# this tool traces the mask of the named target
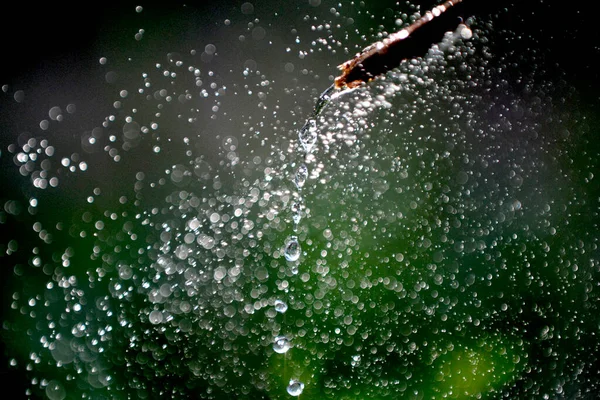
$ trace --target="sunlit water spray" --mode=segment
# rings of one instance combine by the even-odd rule
[[[294,235],[287,238],[283,250],[285,259],[291,263],[291,272],[296,275],[299,271],[297,262],[302,254],[302,248],[297,233],[306,207],[305,200],[302,192],[310,175],[311,162],[314,162],[313,151],[320,135],[318,123],[319,116],[331,101],[367,82],[392,69],[393,65],[385,64],[399,62],[402,57],[390,62],[388,53],[392,52],[391,47],[398,44],[389,39],[385,40],[372,45],[356,55],[355,59],[348,61],[339,67],[343,72],[330,87],[325,90],[318,98],[311,114],[298,132],[298,148],[302,150],[303,161],[296,169],[293,179],[296,191],[293,195],[294,199],[291,203],[290,209],[292,217]],[[438,8],[434,9],[434,13],[428,13],[409,27],[391,36],[397,35],[396,41],[403,40],[436,17],[455,4],[461,1],[448,1]],[[446,34],[446,39],[450,44],[457,38],[469,39],[472,35],[471,30],[465,25],[461,24],[454,34]],[[303,391],[305,384],[296,379],[291,379],[286,391],[293,396],[299,396]],[[286,353],[289,348],[287,337],[279,336],[275,338],[273,348],[278,353]],[[386,61],[377,59],[381,55]],[[371,63],[373,58],[378,60]]]
[[[306,206],[302,194],[302,190],[309,176],[309,169],[310,157],[319,135],[319,129],[317,125],[317,119],[329,102],[343,94],[386,73],[411,57],[422,56],[419,52],[424,52],[444,36],[449,28],[455,31],[455,26],[459,20],[460,10],[457,11],[457,4],[461,6],[462,0],[449,0],[427,12],[421,17],[408,26],[382,40],[372,44],[338,67],[343,72],[335,78],[334,83],[321,94],[317,100],[313,111],[298,133],[298,141],[304,151],[304,162],[297,167],[293,180],[297,190],[294,195],[295,199],[292,203],[291,208],[294,232],[298,232],[298,226],[302,218],[303,211]],[[293,262],[298,260],[301,254],[300,244],[297,235],[288,238],[284,246],[284,255],[287,260]],[[465,25],[461,24],[457,35],[464,39],[469,39],[472,35],[471,30]],[[293,267],[296,273],[297,268]]]
[[[166,62],[137,74],[139,98],[152,104],[148,107],[143,103],[127,109],[127,101],[136,101],[134,89],[121,90],[114,107],[123,114],[107,116],[101,127],[85,135],[82,145],[84,153],[61,158],[60,165],[72,173],[84,173],[92,162],[80,159],[104,151],[116,164],[126,159],[129,151],[149,144],[152,156],[175,155],[177,162],[166,156],[165,176],[154,177],[150,168],[135,173],[135,190],[131,195],[119,197],[118,202],[122,207],[134,198],[133,216],[126,210],[95,215],[93,209],[83,212],[81,218],[84,224],[92,224],[91,230],[75,226],[71,228],[82,240],[89,236],[96,238],[91,258],[107,264],[86,272],[90,277],[90,291],[103,284],[119,304],[129,304],[135,290],[151,305],[136,313],[136,308],[122,310],[114,323],[129,330],[129,347],[135,349],[143,335],[189,335],[190,347],[203,346],[203,340],[213,335],[212,313],[230,321],[268,309],[269,320],[260,329],[272,336],[271,350],[284,358],[284,376],[295,335],[280,334],[285,329],[293,331],[295,321],[285,321],[288,306],[277,293],[237,308],[234,303],[245,301],[242,295],[229,289],[239,284],[253,298],[258,298],[272,275],[277,274],[277,288],[281,293],[296,292],[305,286],[291,287],[284,272],[274,272],[262,264],[262,254],[252,261],[256,265],[248,266],[248,259],[265,231],[269,233],[267,222],[273,220],[275,214],[264,196],[273,196],[282,191],[270,183],[274,168],[264,168],[264,181],[240,181],[236,191],[221,182],[241,163],[238,138],[224,134],[216,139],[225,156],[218,166],[194,142],[193,134],[172,135],[164,131],[165,119],[173,116],[187,127],[194,127],[196,110],[175,113],[169,109],[176,97],[179,104],[187,104],[195,98],[188,87],[209,87],[200,89],[200,97],[210,102],[211,118],[218,119],[229,88],[226,83],[218,83],[214,73],[203,74],[188,58],[176,53],[169,53]],[[345,143],[354,143],[361,128],[353,124],[364,124],[370,113],[399,93],[400,86],[392,84],[386,86],[384,96],[374,101],[366,87],[353,99],[348,99],[346,112],[331,110],[341,120],[320,133],[318,120],[331,102],[356,89],[329,87],[317,100],[313,112],[298,133],[297,142],[302,161],[295,171],[293,181],[296,189],[291,207],[294,234],[285,243],[283,254],[294,275],[299,273],[297,262],[302,255],[302,247],[297,235],[306,207],[304,192],[310,184],[310,174],[319,137],[326,146],[322,151],[331,157],[338,136]],[[31,174],[33,186],[43,189],[60,185],[57,178],[49,174],[50,162],[41,162],[41,170],[35,170],[36,162],[54,156],[55,149],[48,142],[29,139],[15,159],[24,176]],[[51,342],[46,342],[56,362],[70,364],[77,358],[88,359],[104,349],[72,350],[69,346],[77,341],[50,334]],[[73,302],[73,335],[77,338],[90,336],[88,323],[78,320],[81,304]],[[309,384],[294,375],[287,385],[274,389],[298,397]],[[90,374],[88,379],[93,385],[110,388],[114,376],[107,374]],[[123,253],[120,245],[109,245],[113,232],[138,259],[130,261]],[[96,186],[86,198],[87,204],[96,204],[102,200],[103,190]],[[149,197],[145,187],[164,196],[166,206]],[[105,300],[99,306],[109,320],[116,315]],[[53,383],[45,390],[58,398],[63,386]],[[200,374],[202,367],[195,363],[184,365],[193,376]],[[138,331],[132,322],[138,318],[148,324],[148,330]],[[137,246],[138,238],[158,236],[155,242]],[[51,120],[63,120],[55,106],[49,113]],[[77,279],[67,284],[59,270],[60,287],[76,285]],[[63,256],[63,266],[68,266],[72,251],[68,249]],[[219,346],[230,351],[232,345],[226,337]],[[37,223],[34,228],[45,239],[49,236]],[[248,334],[241,324],[235,334],[240,337]],[[153,348],[158,360],[165,358],[160,348]],[[322,268],[317,274],[327,283],[327,272]],[[98,327],[102,341],[110,331]],[[376,190],[383,194],[386,183],[382,180]],[[225,379],[217,375],[214,381],[218,388]],[[300,279],[306,281],[310,271],[308,265]],[[33,266],[42,265],[42,258],[35,256]],[[42,130],[51,127],[49,121],[42,121]],[[228,359],[232,353],[226,351],[218,356]],[[189,86],[179,84],[184,78],[193,83]],[[270,243],[265,241],[265,254],[269,254]],[[181,92],[163,89],[171,85]],[[181,148],[169,146],[177,140]],[[294,361],[294,371],[302,371]],[[215,50],[207,46],[208,55]],[[32,199],[30,207],[38,207]],[[95,359],[89,363],[96,368]]]
[[[26,133],[20,128],[0,157],[11,177],[0,219],[10,240],[2,245],[12,284],[3,331],[10,340],[10,367],[28,374],[31,397],[66,398],[191,398],[348,399],[409,397],[440,398],[452,396],[522,398],[552,396],[569,383],[595,383],[580,376],[597,376],[594,359],[585,361],[585,353],[594,354],[597,322],[574,310],[593,310],[596,303],[597,227],[588,221],[596,214],[597,141],[576,141],[592,129],[559,82],[536,77],[546,64],[532,50],[505,60],[487,46],[486,28],[454,32],[454,39],[432,46],[426,57],[407,61],[378,80],[356,73],[370,83],[329,104],[323,95],[289,151],[285,136],[302,111],[286,114],[303,94],[284,104],[279,101],[304,91],[289,78],[310,76],[294,57],[296,75],[271,75],[252,59],[233,71],[217,43],[192,54],[159,56],[142,66],[132,56],[132,75],[111,66],[112,57],[99,63],[111,91],[106,118],[76,120],[86,102],[48,108]],[[223,22],[227,38],[240,43],[239,55],[265,40],[278,41],[270,25],[260,21],[249,2],[238,10],[243,23]],[[349,10],[324,10],[338,31],[326,34],[328,20],[315,21],[311,9],[307,29],[298,35],[298,52],[311,31],[329,40],[349,28]],[[26,105],[31,92],[5,86],[5,106]],[[413,17],[398,10],[396,31]],[[524,38],[504,31],[500,37],[519,44]],[[296,242],[284,242],[291,229]],[[143,42],[150,29],[135,37]],[[522,72],[531,64],[535,74]]]

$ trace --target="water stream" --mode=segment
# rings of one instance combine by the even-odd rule
[[[303,160],[295,171],[293,180],[296,187],[296,191],[293,195],[294,199],[291,204],[290,210],[292,215],[293,227],[293,231],[297,232],[306,206],[305,201],[302,195],[302,190],[308,178],[309,174],[310,157],[317,142],[318,134],[317,120],[321,112],[331,100],[331,95],[336,88],[332,85],[320,95],[316,102],[313,112],[302,127],[298,132],[298,141],[304,153]],[[284,255],[287,260],[293,262],[298,260],[301,254],[301,248],[297,235],[292,235],[286,241],[284,245]]]

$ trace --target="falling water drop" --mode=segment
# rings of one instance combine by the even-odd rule
[[[295,176],[295,183],[298,189],[302,188],[304,185],[308,176],[308,167],[304,164],[302,164],[298,169]]]
[[[307,120],[303,127],[299,130],[299,140],[305,151],[308,155],[311,152],[313,147],[317,140],[317,130],[316,119],[312,118]]]
[[[277,336],[274,340],[273,346],[273,350],[277,353],[279,354],[283,354],[287,352],[291,347],[291,344],[288,338],[284,336]]]
[[[301,203],[298,201],[294,201],[291,206],[292,216],[293,221],[296,226],[298,225],[302,217],[301,207]]]
[[[274,306],[276,311],[280,313],[284,313],[287,311],[288,307],[286,303],[281,300],[275,300]]]
[[[287,389],[288,394],[292,396],[300,396],[304,388],[304,384],[298,380],[294,379],[291,379],[289,383]]]
[[[301,250],[299,242],[297,236],[291,236],[287,242],[285,246],[284,253],[286,260],[291,262],[295,261],[299,259]]]

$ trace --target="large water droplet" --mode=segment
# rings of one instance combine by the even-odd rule
[[[311,119],[307,120],[303,127],[299,130],[299,140],[307,154],[310,153],[313,147],[317,140],[317,129],[316,120],[311,118]]]
[[[66,395],[66,391],[64,387],[59,381],[53,380],[52,379],[47,386],[45,391],[48,398],[48,399],[53,400],[61,400],[65,399]]]
[[[287,352],[291,347],[291,344],[287,337],[283,336],[277,336],[274,340],[273,346],[273,350],[277,353],[279,354],[283,354]]]
[[[304,388],[304,384],[296,379],[292,379],[289,383],[287,390],[288,393],[293,396],[300,396]]]
[[[281,300],[275,300],[274,305],[276,311],[280,313],[284,313],[287,311],[288,307],[286,303]]]
[[[296,173],[295,178],[295,183],[298,189],[302,188],[304,185],[308,176],[308,168],[305,164],[301,164],[303,165],[300,165]]]
[[[291,236],[286,243],[284,251],[284,255],[287,261],[295,261],[299,259],[301,250],[299,242],[297,236]]]

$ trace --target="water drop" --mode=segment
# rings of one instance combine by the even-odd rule
[[[472,38],[473,34],[470,28],[467,26],[463,24],[459,25],[459,30],[461,38],[467,40]]]
[[[46,388],[45,393],[46,391],[46,396],[51,400],[63,400],[66,396],[66,391],[64,387],[59,381],[53,380],[51,381],[50,381]]]
[[[295,225],[298,225],[302,217],[301,210],[301,203],[299,202],[293,202],[291,206],[292,216],[293,221]]]
[[[304,185],[308,176],[308,169],[306,165],[302,164],[298,169],[296,173],[295,179],[295,183],[298,189],[302,188]]]
[[[156,310],[153,310],[149,315],[149,319],[152,324],[160,324],[163,320],[163,315],[160,311]]]
[[[60,107],[56,106],[53,106],[49,111],[49,117],[53,120],[59,120],[62,114],[62,111]]]
[[[285,246],[284,253],[286,260],[291,262],[295,261],[299,259],[301,250],[300,245],[296,236],[291,236],[287,242]]]
[[[279,336],[274,339],[273,348],[274,351],[279,354],[283,354],[287,352],[291,347],[291,344],[287,337],[283,336]]]
[[[307,154],[311,152],[312,148],[317,140],[317,132],[316,120],[311,118],[305,124],[299,131],[299,140]]]
[[[280,313],[284,313],[287,311],[288,307],[286,303],[281,300],[275,300],[274,306],[276,311]]]
[[[289,383],[287,390],[288,394],[292,395],[293,396],[300,396],[304,388],[304,384],[296,379],[292,379]]]
[[[14,98],[16,102],[21,103],[23,102],[25,98],[25,94],[23,90],[19,90],[14,93]]]

